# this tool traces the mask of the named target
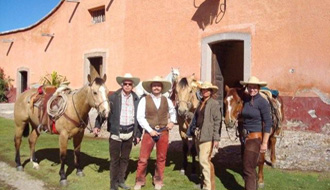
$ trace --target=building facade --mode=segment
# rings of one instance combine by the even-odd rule
[[[223,99],[223,85],[236,86],[238,81],[248,79],[252,74],[269,83],[268,88],[279,90],[284,101],[285,123],[287,127],[326,133],[330,133],[330,40],[329,36],[330,26],[330,1],[322,0],[315,2],[296,0],[287,1],[281,0],[277,1],[205,0],[129,1],[99,0],[88,1],[84,0],[62,0],[51,12],[40,21],[26,28],[0,33],[0,67],[4,68],[6,75],[14,79],[14,87],[17,95],[35,83],[39,82],[41,77],[55,70],[69,79],[71,87],[78,88],[87,82],[87,75],[90,74],[94,77],[105,74],[108,76],[107,84],[112,92],[118,88],[115,77],[129,72],[143,80],[151,78],[156,75],[166,76],[173,67],[179,67],[181,75],[189,75],[193,73],[202,80],[212,81],[219,86],[219,101]]]

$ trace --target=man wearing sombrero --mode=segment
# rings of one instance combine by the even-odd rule
[[[246,81],[240,81],[240,83],[246,87],[248,91],[249,96],[243,99],[243,109],[241,115],[243,119],[243,132],[244,138],[243,165],[243,176],[245,183],[245,190],[253,190],[257,189],[257,178],[256,169],[258,162],[259,154],[263,154],[266,152],[272,124],[271,109],[269,104],[259,93],[260,88],[267,85],[267,83],[259,80],[256,76],[252,76]]]
[[[125,183],[125,176],[129,160],[129,156],[132,148],[132,143],[134,139],[137,143],[140,141],[142,129],[139,126],[136,117],[137,109],[139,100],[138,96],[131,90],[139,83],[140,79],[136,77],[134,77],[129,73],[127,73],[123,76],[118,76],[116,79],[117,83],[122,87],[112,94],[109,98],[111,111],[110,111],[107,124],[107,129],[110,133],[109,145],[110,157],[110,186],[111,190],[118,190],[118,186],[126,190],[131,189]],[[99,134],[101,126],[104,120],[103,118],[97,117],[96,120],[94,131],[95,134]]]
[[[146,182],[146,171],[148,163],[148,160],[155,144],[156,144],[157,153],[155,173],[153,178],[153,182],[155,186],[155,190],[159,190],[163,187],[164,172],[167,152],[169,140],[169,130],[171,130],[176,122],[176,113],[175,109],[171,100],[162,95],[168,91],[171,86],[170,82],[160,77],[157,76],[152,79],[142,82],[142,85],[146,91],[151,94],[141,98],[138,107],[137,120],[141,126],[145,131],[142,139],[139,159],[138,162],[136,178],[136,183],[134,187],[135,190],[139,190]]]

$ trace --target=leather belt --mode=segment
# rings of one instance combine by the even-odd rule
[[[249,139],[254,139],[258,138],[262,139],[262,132],[250,132],[247,136],[246,138]]]

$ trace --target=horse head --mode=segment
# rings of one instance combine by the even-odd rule
[[[172,78],[172,82],[171,80],[172,83],[178,80],[178,78],[180,75],[179,68],[173,68],[172,66],[171,70]]]
[[[243,107],[242,94],[243,90],[241,89],[233,88],[229,88],[226,84],[225,89],[226,93],[226,97],[224,98],[225,110],[225,119],[224,121],[227,128],[231,128],[235,127],[238,121],[238,117],[241,112]]]
[[[176,92],[177,94],[176,99],[178,111],[177,111],[179,116],[186,116],[189,112],[194,110],[197,106],[199,101],[196,95],[198,89],[197,88],[197,82],[195,79],[194,75],[193,75],[189,77],[184,77],[178,78],[178,81],[176,85]]]
[[[106,78],[106,73],[102,78],[96,77],[92,82],[90,74],[89,76],[88,74],[88,80],[90,88],[90,92],[88,94],[88,98],[89,104],[90,106],[95,108],[98,112],[98,114],[105,118],[107,118],[110,111],[110,108],[109,103],[107,98],[108,90],[108,89],[105,84]]]

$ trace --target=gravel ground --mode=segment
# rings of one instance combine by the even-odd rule
[[[294,170],[317,171],[330,171],[330,142],[329,133],[324,134],[302,131],[287,130],[291,128],[289,125],[286,130],[283,130],[282,138],[278,138],[276,146],[277,163],[276,168]],[[0,189],[18,190],[29,189],[42,190],[47,189],[44,182],[37,179],[23,172],[17,172],[16,169],[3,162],[0,162]],[[239,141],[235,136],[235,130],[230,130],[227,132],[223,126],[222,131],[222,137],[220,143],[220,147],[216,162],[223,164],[237,164],[241,162],[240,155]],[[13,104],[0,104],[0,117],[3,117],[13,119]],[[170,142],[180,141],[180,138],[177,126],[170,133]],[[109,134],[104,126],[102,132],[99,138],[109,138]],[[180,143],[172,143],[176,146],[169,146],[180,151],[181,147]],[[95,111],[91,111],[90,118],[91,124],[95,119]],[[86,135],[92,135],[87,129],[86,131]],[[87,128],[93,128],[92,124]]]

